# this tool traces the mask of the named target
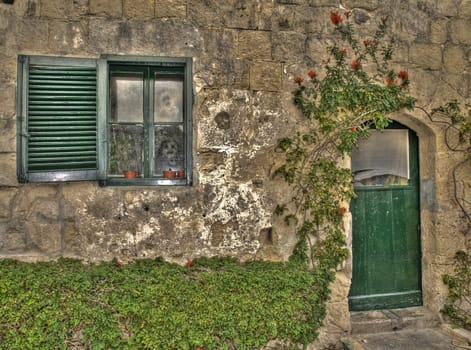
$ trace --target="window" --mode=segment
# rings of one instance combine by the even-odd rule
[[[352,170],[354,174],[354,183],[356,186],[389,185],[407,185],[410,177],[409,172],[409,142],[407,129],[387,129],[380,132],[376,130],[372,130],[369,138],[360,140],[358,147],[352,148]]]
[[[192,137],[191,109],[192,105],[191,58],[164,58],[107,56],[97,60],[47,57],[20,56],[18,76],[18,178],[20,182],[99,180],[102,185],[181,185],[190,184],[192,163],[191,153]]]

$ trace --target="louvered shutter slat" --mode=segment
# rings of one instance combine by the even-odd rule
[[[28,84],[28,171],[61,171],[97,169],[97,151],[96,147],[97,129],[96,67],[66,67],[30,65]]]

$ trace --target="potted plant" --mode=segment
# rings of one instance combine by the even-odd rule
[[[110,174],[118,174],[122,173],[125,178],[136,178],[138,175],[136,163],[136,158],[132,156],[133,151],[133,147],[131,139],[131,135],[127,134],[124,130],[119,129],[114,133],[112,135],[112,139],[110,149]]]
[[[176,174],[176,172],[171,170],[170,167],[168,170],[164,170],[163,173],[164,178],[170,179],[171,178],[175,178]]]

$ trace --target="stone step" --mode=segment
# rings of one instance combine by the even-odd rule
[[[351,334],[379,333],[413,329],[435,328],[439,326],[441,322],[438,315],[429,311],[423,307],[413,307],[411,308],[385,310],[379,310],[367,311],[351,312]]]

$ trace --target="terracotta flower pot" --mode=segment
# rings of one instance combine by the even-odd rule
[[[176,174],[176,172],[169,169],[170,170],[164,170],[163,173],[164,178],[169,178],[167,179],[174,178],[175,178]]]
[[[127,178],[136,178],[138,176],[138,172],[137,171],[127,170],[125,171],[124,172],[124,177]]]
[[[178,170],[177,173],[177,177],[182,178],[185,176],[185,171],[181,169],[182,170]]]

